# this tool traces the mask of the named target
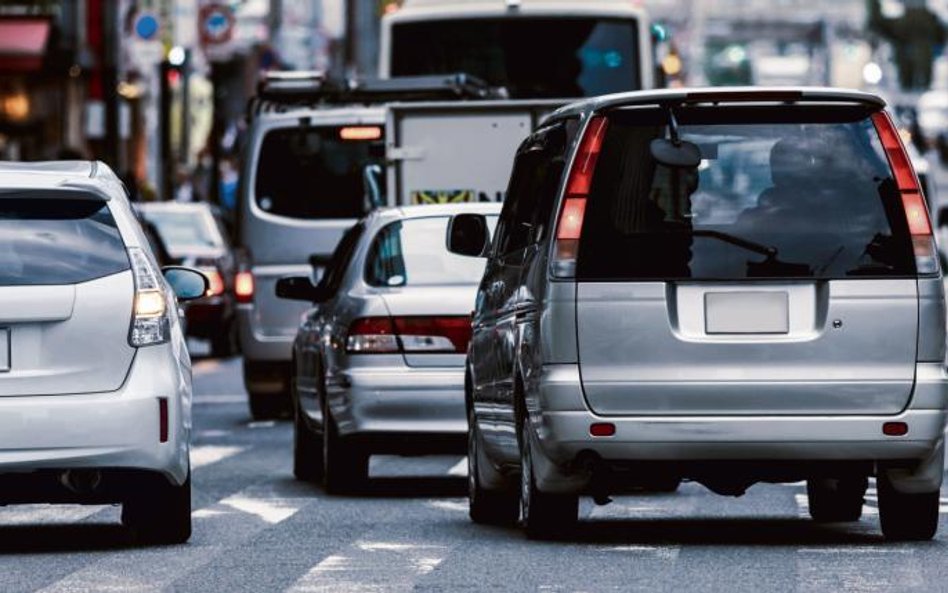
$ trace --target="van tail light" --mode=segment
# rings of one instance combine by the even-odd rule
[[[210,267],[206,268],[200,268],[200,271],[208,278],[209,286],[205,296],[208,297],[220,296],[224,293],[225,287],[222,275],[217,268]]]
[[[133,274],[134,290],[134,297],[131,324],[129,334],[129,344],[134,347],[140,347],[164,343],[169,340],[171,322],[166,294],[157,267],[143,250],[136,247],[128,249]]]
[[[888,114],[883,110],[872,115],[872,121],[878,133],[897,184],[912,240],[918,274],[936,274],[940,269],[928,209],[917,177],[898,131]]]
[[[370,317],[357,319],[350,326],[347,338],[347,353],[352,354],[370,354],[393,353],[418,354],[429,353],[466,353],[471,336],[471,322],[469,316],[411,316],[409,317]]]
[[[237,303],[252,303],[255,289],[255,281],[251,271],[241,271],[236,274],[235,279],[234,291]]]
[[[575,276],[576,261],[587,201],[590,191],[593,177],[607,127],[609,121],[603,116],[593,116],[586,126],[580,146],[571,166],[566,186],[566,195],[558,219],[552,267],[554,277],[567,278]]]

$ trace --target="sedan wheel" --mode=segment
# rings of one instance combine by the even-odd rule
[[[482,524],[508,526],[516,523],[518,516],[518,498],[516,490],[487,490],[480,485],[479,466],[483,462],[479,448],[479,437],[473,417],[473,413],[469,413],[468,446],[468,472],[469,516],[474,523]]]
[[[533,473],[532,456],[529,429],[529,420],[524,420],[521,432],[521,490],[520,494],[521,520],[527,536],[531,539],[553,539],[562,536],[576,523],[578,516],[578,494],[554,494],[541,492],[537,487]]]
[[[323,453],[322,448],[323,444],[321,436],[313,433],[309,427],[298,404],[294,402],[294,410],[293,472],[296,478],[301,481],[312,482],[319,480],[323,473]]]
[[[369,457],[358,444],[344,440],[338,433],[338,429],[328,410],[324,407],[323,416],[324,420],[323,441],[323,484],[327,493],[334,494],[351,494],[356,492],[367,482]]]

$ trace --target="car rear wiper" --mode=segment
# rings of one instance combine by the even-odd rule
[[[768,260],[777,260],[778,248],[759,243],[734,235],[720,231],[696,229],[689,231],[693,236],[714,238],[756,253],[766,256]]]

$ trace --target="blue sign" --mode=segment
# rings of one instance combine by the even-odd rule
[[[147,41],[155,39],[160,29],[160,24],[158,19],[153,13],[141,13],[136,19],[134,25],[134,30],[137,36],[141,39]]]

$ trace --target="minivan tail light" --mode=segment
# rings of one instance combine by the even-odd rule
[[[566,186],[566,195],[558,219],[552,266],[552,272],[555,277],[566,278],[574,276],[580,238],[583,225],[586,206],[603,141],[608,124],[608,120],[604,116],[598,115],[591,118],[585,129],[581,143],[571,166]]]
[[[253,300],[255,285],[254,277],[250,271],[241,271],[236,274],[234,288],[235,295],[237,303],[251,303]]]
[[[140,347],[164,343],[169,340],[171,322],[166,294],[157,268],[143,250],[133,246],[128,251],[132,269],[134,286],[134,295],[132,316],[129,334],[129,344],[134,347]]]
[[[471,336],[470,316],[408,316],[406,317],[370,317],[357,319],[350,325],[346,344],[348,354],[367,354],[400,353],[410,354],[465,353]]]
[[[917,272],[921,274],[935,274],[940,270],[928,209],[917,177],[899,133],[890,116],[883,110],[872,115],[872,121],[879,136],[896,181],[912,240]]]

